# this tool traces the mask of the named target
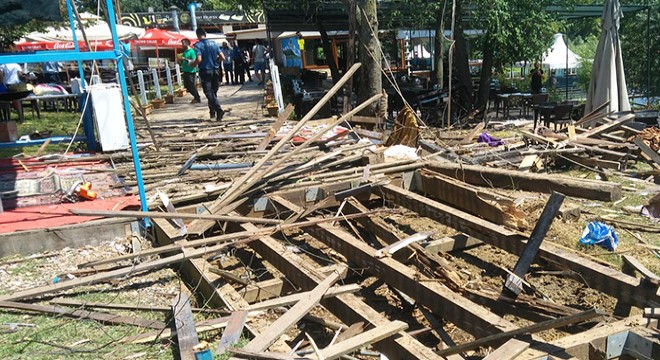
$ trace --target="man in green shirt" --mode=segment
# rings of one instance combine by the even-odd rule
[[[179,55],[179,59],[182,66],[183,78],[184,82],[184,86],[189,93],[193,96],[193,100],[191,100],[191,103],[200,103],[201,101],[200,96],[197,89],[196,82],[196,76],[197,70],[196,66],[190,64],[195,62],[197,56],[195,51],[190,45],[190,40],[186,39],[182,40],[183,49],[183,53]]]

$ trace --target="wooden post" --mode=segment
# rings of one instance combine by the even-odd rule
[[[145,86],[144,77],[142,70],[138,70],[137,73],[139,86],[141,101],[142,99],[142,104],[147,104],[147,99]]]
[[[553,192],[544,209],[524,249],[515,266],[513,273],[509,275],[503,288],[513,293],[514,297],[520,294],[522,290],[522,280],[529,269],[534,258],[535,258],[549,228],[557,214],[565,197],[562,193]]]
[[[178,88],[183,86],[181,71],[179,63],[175,64],[175,70],[177,81]]]
[[[172,79],[171,70],[168,64],[167,64],[165,69],[166,71],[167,82],[168,88],[168,94],[173,96],[174,92]]]
[[[193,316],[189,296],[184,292],[180,292],[178,296],[172,299],[172,309],[175,322],[178,348],[181,360],[194,360],[195,358],[193,347],[200,343],[199,341]]]
[[[157,69],[152,69],[151,72],[154,85],[156,93],[156,97],[161,100],[162,96],[160,88],[159,79]]]

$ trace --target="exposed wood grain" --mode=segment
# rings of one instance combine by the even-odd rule
[[[176,335],[179,354],[181,360],[194,360],[195,358],[193,347],[200,343],[199,341],[191,308],[189,296],[184,292],[180,292],[178,296],[172,299],[172,309],[175,322]]]

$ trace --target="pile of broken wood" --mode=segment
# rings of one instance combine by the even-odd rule
[[[376,95],[297,146],[289,141],[357,69],[357,65],[286,135],[274,138],[286,114],[271,124],[263,121],[216,125],[213,131],[232,130],[232,135],[182,136],[190,127],[162,127],[171,142],[162,142],[160,151],[142,153],[148,189],[161,195],[150,203],[151,212],[107,211],[76,211],[83,215],[151,218],[157,248],[79,265],[96,273],[71,280],[0,296],[1,307],[141,326],[150,331],[121,341],[146,342],[175,336],[182,359],[193,359],[199,332],[222,329],[221,337],[211,350],[242,358],[267,359],[350,359],[381,355],[391,359],[434,359],[479,356],[489,359],[540,358],[550,355],[584,358],[611,351],[603,345],[613,336],[635,336],[645,340],[642,349],[622,346],[617,356],[634,355],[649,359],[658,354],[657,322],[630,315],[631,307],[657,307],[660,303],[657,277],[638,263],[634,266],[641,279],[614,269],[544,239],[566,196],[613,202],[621,198],[621,184],[486,167],[474,158],[497,155],[476,154],[468,158],[451,147],[427,146],[431,154],[420,159],[387,160],[382,149],[355,140],[316,141],[329,130],[381,97]],[[161,310],[173,313],[174,324],[114,315],[111,310],[122,306],[105,306],[105,311],[88,310],[102,305],[57,298],[51,306],[33,303],[44,296],[52,297],[64,291],[117,278],[131,277],[167,266],[176,266],[198,299],[222,312],[220,317],[194,324],[192,314],[194,301],[183,294],[172,300],[172,306]],[[596,161],[586,165],[605,168],[612,156],[621,164],[635,158],[633,145],[619,142],[626,134],[613,134],[631,118],[610,116],[590,119],[598,123],[591,129],[571,128],[565,138],[522,132],[524,138],[543,144],[544,153]],[[554,302],[529,283],[528,273],[535,258],[540,269],[567,271],[578,275],[568,280],[615,298],[621,305],[616,314]],[[518,257],[514,267],[503,269],[503,287],[473,284],[472,279],[454,266],[454,253],[476,246],[499,249]],[[552,194],[538,221],[523,213],[514,199],[478,185]],[[246,268],[224,268],[214,259],[232,249],[240,249],[249,257],[258,258],[269,273],[268,280],[256,280]],[[445,227],[452,233],[418,232],[391,222],[391,214],[427,219]],[[191,175],[190,164],[202,160],[249,163],[245,167],[227,170],[202,170]],[[383,303],[364,282],[370,278],[388,286],[403,305]],[[299,324],[305,321],[320,323],[334,334],[323,345]],[[539,332],[567,328],[576,333],[545,341]],[[458,342],[446,330],[448,323],[468,335]],[[533,154],[520,150],[508,149],[516,155],[496,154],[509,160]],[[232,345],[243,335],[249,340],[240,350]],[[273,346],[286,333],[294,340]],[[336,321],[310,314],[319,309]],[[410,315],[411,308],[422,313],[422,319]],[[292,236],[300,236],[306,240],[294,242]],[[658,317],[651,309],[646,318]],[[458,156],[465,164],[452,163]],[[581,156],[596,153],[599,158]],[[217,184],[209,188],[200,183]]]

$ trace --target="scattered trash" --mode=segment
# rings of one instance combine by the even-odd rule
[[[506,144],[505,143],[504,141],[498,138],[493,137],[486,132],[484,132],[478,137],[477,142],[480,143],[487,143],[489,146],[494,147],[502,145]]]
[[[390,147],[384,151],[384,156],[386,160],[416,160],[420,158],[417,154],[417,149],[403,145],[395,145]]]
[[[612,252],[617,248],[619,240],[612,227],[601,222],[593,221],[588,224],[585,228],[579,243],[586,245],[598,245],[607,249]]]

